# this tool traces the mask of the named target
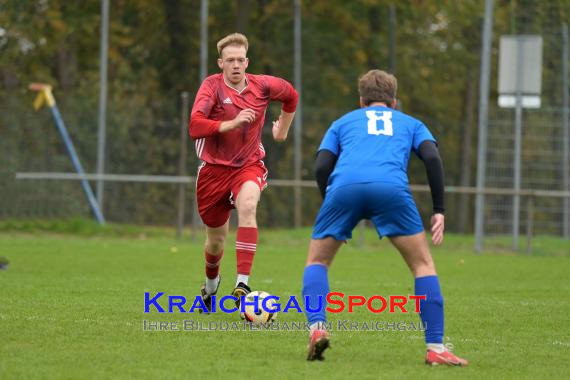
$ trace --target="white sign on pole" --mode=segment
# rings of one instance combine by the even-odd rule
[[[520,91],[522,106],[524,108],[539,108],[541,104],[540,96],[541,92],[542,64],[542,54],[543,40],[541,36],[537,35],[517,35],[515,36],[502,36],[500,40],[499,69],[499,93],[498,106],[505,108],[515,108],[517,92]],[[517,83],[517,78],[520,78],[520,83]],[[518,70],[522,70],[519,77]],[[521,62],[517,62],[520,56]]]

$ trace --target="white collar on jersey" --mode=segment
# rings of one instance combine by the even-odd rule
[[[235,91],[239,94],[241,94],[248,86],[249,82],[247,78],[247,74],[244,73],[244,76],[246,84],[244,88],[240,91],[226,82],[225,78],[222,73],[224,83],[226,86]]]

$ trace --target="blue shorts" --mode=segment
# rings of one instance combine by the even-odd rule
[[[347,240],[352,238],[352,231],[361,219],[370,219],[374,224],[380,239],[384,236],[401,236],[418,234],[424,230],[423,224],[410,190],[407,188],[389,183],[375,182],[345,185],[328,192],[317,216],[312,235],[312,239],[322,239],[326,237],[332,237],[336,240]]]

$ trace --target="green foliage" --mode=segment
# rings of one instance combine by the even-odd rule
[[[467,101],[470,88],[478,79],[483,1],[469,0],[459,2],[433,1],[396,2],[385,0],[339,1],[314,0],[302,2],[302,25],[303,177],[311,180],[314,153],[325,131],[332,121],[358,105],[356,83],[359,76],[373,67],[389,69],[389,10],[392,5],[396,12],[395,47],[396,74],[399,79],[399,97],[403,110],[425,121],[439,141],[445,164],[448,184],[459,184],[462,173],[461,158],[475,151],[476,133],[467,145],[460,143],[469,113],[476,114],[477,101]],[[33,95],[27,89],[28,83],[36,81],[51,83],[63,116],[86,170],[93,171],[96,167],[98,108],[100,2],[52,0],[11,1],[0,4],[0,147],[1,174],[4,179],[17,171],[71,171],[71,166],[47,111],[32,112]],[[200,27],[200,2],[196,0],[170,1],[116,0],[111,3],[109,41],[107,144],[106,168],[108,173],[178,174],[180,91],[195,93],[199,85]],[[250,72],[273,74],[293,81],[293,3],[288,0],[209,1],[208,74],[218,72],[215,42],[226,34],[239,30],[246,33],[250,41]],[[570,10],[568,2],[496,1],[494,16],[494,47],[501,34],[520,31],[549,33],[544,72],[546,98],[558,104],[560,60],[556,43],[560,23],[569,21]],[[114,190],[107,198],[105,212],[113,221],[172,224],[175,197],[171,188],[156,186],[126,186]],[[271,142],[270,129],[265,128],[264,139],[268,153],[267,163],[273,178],[291,178],[293,174],[293,148],[291,142],[281,145]],[[412,162],[410,177],[413,183],[426,183],[423,167]],[[194,174],[197,163],[191,143],[187,160],[189,174]],[[278,215],[290,212],[289,204],[271,199]],[[267,124],[277,115],[279,106],[273,106],[267,116]],[[18,193],[21,185],[9,184],[10,192]],[[314,216],[306,212],[303,218],[308,222]],[[70,215],[86,214],[76,208]],[[475,160],[471,159],[470,171],[474,172]],[[493,58],[495,67],[498,52],[494,49]],[[496,88],[494,74],[492,92]]]

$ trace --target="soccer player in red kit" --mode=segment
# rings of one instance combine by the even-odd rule
[[[298,96],[292,85],[283,79],[266,75],[245,74],[249,62],[247,57],[248,41],[243,34],[235,33],[222,38],[217,44],[219,56],[218,65],[222,72],[208,77],[202,83],[195,99],[189,126],[189,134],[195,141],[197,155],[202,160],[197,177],[197,200],[199,212],[207,230],[205,249],[206,282],[202,285],[201,294],[206,307],[211,310],[211,295],[216,294],[220,283],[219,269],[223,254],[224,243],[228,232],[229,218],[232,208],[237,209],[238,225],[236,242],[237,274],[236,285],[232,295],[238,298],[238,306],[240,297],[249,293],[248,281],[256,249],[258,237],[256,211],[262,190],[267,186],[267,170],[262,160],[266,156],[261,137],[266,111],[270,101],[279,101],[283,104],[279,120],[273,122],[272,133],[275,141],[285,141],[295,113]]]

